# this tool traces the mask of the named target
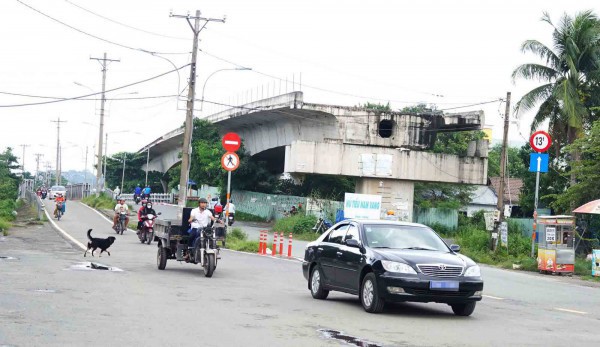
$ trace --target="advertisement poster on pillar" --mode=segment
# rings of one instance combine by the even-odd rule
[[[344,218],[367,219],[380,219],[381,215],[381,203],[382,199],[380,195],[359,194],[353,193],[345,193],[344,204]]]

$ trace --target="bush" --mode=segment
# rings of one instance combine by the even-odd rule
[[[117,202],[110,196],[103,193],[99,196],[91,195],[82,199],[82,202],[86,204],[91,207],[99,209],[110,209],[112,210],[115,206]]]
[[[248,236],[247,234],[243,232],[240,228],[233,228],[228,234],[228,238],[235,239],[243,241],[247,240]]]
[[[266,222],[266,219],[262,217],[253,214],[237,211],[235,213],[235,219],[239,221],[258,222]]]
[[[9,222],[2,218],[0,218],[0,233],[1,231],[3,235],[6,236],[8,235],[8,230],[11,226],[11,224]]]
[[[451,236],[455,234],[456,230],[445,225],[438,223],[434,223],[430,225],[427,225],[436,232],[441,235],[446,236]]]
[[[13,211],[17,210],[16,209],[16,205],[15,201],[11,200],[0,200],[0,218],[2,218],[7,221],[11,221],[14,220],[14,216]]]
[[[293,216],[287,217],[277,220],[272,229],[273,231],[282,232],[286,234],[292,232],[295,239],[310,241],[316,240],[320,235],[316,233],[312,230],[317,221],[316,217],[311,215],[307,216],[303,215],[297,215]]]
[[[253,241],[243,240],[236,238],[228,238],[227,241],[226,245],[228,249],[245,252],[249,252],[254,253],[258,252],[259,245],[259,241]]]

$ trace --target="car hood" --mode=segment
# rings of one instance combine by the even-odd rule
[[[377,254],[378,254],[380,259],[408,263],[409,265],[424,264],[438,264],[442,263],[445,264],[465,267],[471,265],[472,261],[466,257],[454,253],[437,251],[413,250],[385,249],[378,249],[372,251]]]

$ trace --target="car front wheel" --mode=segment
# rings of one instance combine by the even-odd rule
[[[329,291],[324,289],[322,279],[320,268],[317,264],[313,269],[310,279],[310,287],[313,298],[322,300],[327,298]]]
[[[376,278],[373,273],[368,273],[364,278],[361,287],[360,294],[360,299],[363,307],[367,312],[372,313],[378,313],[382,312],[385,304],[384,300],[380,296],[378,290]]]
[[[460,316],[470,316],[474,311],[476,304],[476,302],[468,302],[470,303],[460,304],[455,304],[451,305],[451,307],[455,315]]]

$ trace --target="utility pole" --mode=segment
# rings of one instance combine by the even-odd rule
[[[145,179],[145,185],[144,187],[148,186],[148,174],[149,156],[149,152],[150,146],[148,146],[147,151],[147,157]]]
[[[21,146],[23,150],[22,161],[22,171],[24,175],[25,170],[24,166],[25,162],[25,148],[31,146],[26,144],[22,144],[19,146]]]
[[[123,157],[123,168],[122,175],[121,188],[121,192],[125,191],[124,190],[124,182],[125,170],[126,156],[124,152]]]
[[[56,121],[50,121],[56,123],[57,123],[57,140],[56,161],[56,185],[60,185],[61,181],[60,162],[60,123],[66,123],[66,121],[61,121],[59,116]]]
[[[498,236],[499,226],[504,220],[504,191],[505,183],[506,161],[507,145],[507,141],[509,126],[510,110],[511,92],[507,92],[505,113],[504,120],[503,142],[502,143],[500,170],[500,184],[498,194],[497,208],[500,214],[499,219],[495,226],[495,230],[493,232],[493,237],[495,234],[496,238],[492,237],[491,249],[495,251],[496,247],[496,240]]]
[[[36,160],[36,168],[35,181],[38,181],[39,179],[39,175],[40,157],[44,156],[42,155],[44,154],[38,153],[35,154]]]
[[[104,186],[106,183],[106,173],[107,157],[108,153],[107,152],[108,134],[108,133],[105,134],[104,153],[104,165],[103,170],[100,170],[104,173],[102,175],[104,178]],[[103,167],[101,166],[100,166],[101,168]]]
[[[182,147],[182,159],[180,175],[179,192],[178,203],[179,209],[179,213],[183,213],[183,209],[186,205],[187,185],[189,178],[189,173],[191,154],[191,141],[193,126],[193,114],[195,91],[196,69],[196,60],[198,48],[198,36],[201,30],[210,22],[225,22],[225,18],[220,19],[201,17],[199,10],[196,10],[195,16],[185,15],[178,15],[170,14],[171,17],[181,18],[185,18],[193,32],[193,40],[192,59],[190,67],[190,72],[186,115],[184,135],[184,139]],[[204,21],[204,25],[200,28],[200,21]],[[190,19],[194,19],[194,26],[191,22]]]
[[[100,180],[100,176],[102,165],[102,151],[104,124],[104,109],[106,100],[105,95],[106,74],[107,68],[107,63],[114,62],[118,62],[121,60],[108,59],[105,51],[103,58],[94,58],[90,57],[90,60],[97,60],[101,64],[102,68],[102,87],[101,102],[100,117],[99,134],[98,155],[97,166],[98,168],[96,178],[96,195],[99,196],[101,189]]]

